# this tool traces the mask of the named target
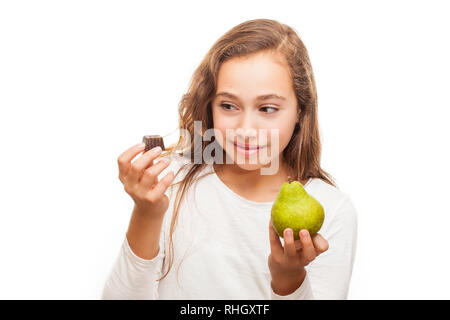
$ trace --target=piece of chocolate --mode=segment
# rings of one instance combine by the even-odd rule
[[[159,135],[146,135],[143,137],[143,141],[145,144],[145,152],[155,147],[159,146],[163,149],[161,150],[165,150],[163,138]]]

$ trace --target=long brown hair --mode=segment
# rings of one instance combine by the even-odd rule
[[[333,177],[320,167],[321,145],[317,114],[317,95],[315,82],[311,64],[307,50],[303,43],[293,28],[274,20],[266,19],[257,19],[244,22],[234,27],[216,41],[206,55],[192,76],[188,90],[183,96],[179,104],[179,129],[187,130],[192,138],[190,145],[186,146],[184,139],[180,138],[177,144],[167,148],[167,154],[183,148],[190,151],[191,163],[184,164],[189,166],[186,174],[181,181],[177,182],[180,186],[176,195],[170,230],[169,263],[168,270],[159,280],[164,279],[172,267],[174,258],[173,245],[173,235],[180,206],[187,191],[200,171],[205,167],[206,163],[194,163],[194,152],[202,152],[212,142],[201,139],[201,150],[194,150],[194,141],[205,132],[194,132],[194,121],[201,121],[203,131],[213,127],[211,104],[216,91],[219,69],[225,61],[234,57],[241,57],[267,50],[278,54],[284,58],[289,67],[298,104],[299,119],[289,143],[283,151],[283,159],[294,174],[296,180],[300,181],[312,178],[318,178],[331,185],[336,187]]]

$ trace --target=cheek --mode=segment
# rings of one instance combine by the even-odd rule
[[[284,128],[281,130],[280,131],[279,137],[280,151],[284,150],[284,149],[288,144],[292,136],[295,125],[294,123],[294,126],[291,126]]]
[[[268,130],[268,141],[272,146],[274,143],[278,143],[279,150],[280,154],[281,152],[288,144],[292,136],[295,127],[295,123],[291,123],[291,119],[286,119],[280,123],[278,123]],[[278,139],[276,139],[276,133],[278,133]]]
[[[221,135],[221,139],[218,139],[218,141],[222,146],[226,136],[226,129],[229,128],[230,128],[230,124],[226,121],[226,118],[218,116],[218,115],[213,112],[213,124],[214,130],[215,132],[219,132]]]

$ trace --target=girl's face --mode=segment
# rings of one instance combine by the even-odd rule
[[[298,106],[287,64],[276,55],[268,51],[264,51],[245,57],[237,57],[226,61],[220,67],[216,94],[212,102],[212,110],[214,130],[220,132],[216,139],[233,163],[246,170],[254,170],[266,167],[275,159],[281,163],[281,153],[290,141],[297,120]]]

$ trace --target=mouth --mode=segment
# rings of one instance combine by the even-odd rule
[[[240,149],[245,150],[259,150],[263,148],[263,147],[257,145],[247,144],[240,144],[236,142],[234,142],[234,146]]]
[[[252,144],[247,144],[237,143],[237,141],[234,141],[234,147],[237,153],[245,157],[255,156],[255,155],[259,154],[260,150],[265,148],[267,146],[263,146]]]

